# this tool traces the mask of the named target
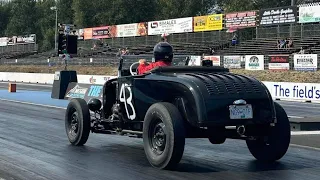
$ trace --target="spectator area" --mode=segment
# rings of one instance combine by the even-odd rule
[[[229,47],[219,51],[216,51],[217,54],[230,55],[244,55],[265,54],[263,55],[272,54],[289,54],[296,53],[300,51],[301,47],[306,50],[310,48],[315,52],[313,53],[320,52],[320,47],[319,45],[320,41],[320,37],[314,36],[316,37],[307,37],[303,38],[299,37],[292,37],[293,43],[293,47],[291,48],[283,49],[285,48],[278,49],[277,44],[277,40],[279,40],[279,38],[260,38],[252,40],[241,42],[238,45]]]

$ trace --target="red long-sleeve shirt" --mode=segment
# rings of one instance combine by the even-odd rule
[[[158,61],[153,63],[147,64],[140,64],[138,67],[138,74],[142,74],[145,73],[145,72],[160,66],[170,66],[171,64],[170,62]]]

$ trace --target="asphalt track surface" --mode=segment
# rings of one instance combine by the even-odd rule
[[[223,145],[211,145],[207,139],[187,139],[183,158],[177,170],[173,171],[158,170],[150,166],[144,154],[142,139],[111,135],[91,134],[86,145],[82,147],[73,147],[68,142],[64,127],[64,109],[24,104],[0,100],[0,177],[6,179],[72,179],[93,179],[166,179],[205,179],[234,179],[238,180],[245,179],[279,179],[286,180],[319,179],[320,173],[320,148],[317,148],[317,144],[303,147],[308,139],[318,139],[320,145],[320,139],[318,135],[292,135],[292,143],[287,154],[278,162],[270,164],[258,163],[249,152],[244,141],[228,139]],[[298,111],[293,105],[306,108],[319,105],[292,102],[285,102],[287,108],[293,112]],[[33,90],[41,90],[50,91],[50,88],[33,86]],[[301,116],[310,114],[299,113]],[[7,90],[7,85],[2,86]],[[23,87],[19,84],[18,89]]]

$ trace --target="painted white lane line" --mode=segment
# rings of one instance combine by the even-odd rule
[[[56,106],[54,106],[42,104],[32,103],[28,102],[20,101],[5,99],[0,98],[1,101],[5,101],[10,102],[18,103],[30,105],[39,106],[51,108],[61,109],[65,109],[67,108]]]
[[[303,107],[305,109],[319,109],[320,108],[318,105],[318,107],[307,105],[309,106],[303,105],[289,105],[287,104],[282,106],[285,108],[286,107],[294,107],[299,108]]]
[[[302,148],[314,150],[320,151],[320,148],[308,146],[294,144],[290,144],[290,146],[297,147],[298,148]]]
[[[288,116],[288,118],[297,118],[302,119],[300,118],[304,118],[306,117],[294,116]]]
[[[320,135],[320,131],[291,131],[291,135]]]

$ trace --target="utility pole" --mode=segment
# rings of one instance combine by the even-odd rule
[[[56,6],[51,7],[50,9],[55,11],[55,17],[56,15],[55,20],[55,27],[54,25],[55,29],[55,51],[57,51],[57,31],[58,17],[58,10]]]

